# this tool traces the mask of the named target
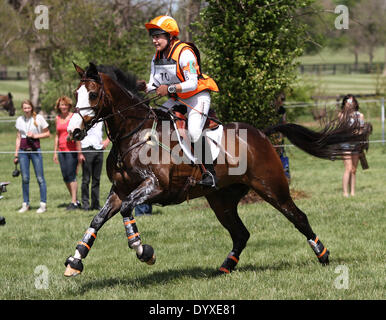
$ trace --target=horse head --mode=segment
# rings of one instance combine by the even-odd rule
[[[12,98],[13,98],[11,93],[8,93],[8,95],[0,96],[0,105],[7,111],[10,116],[14,116],[15,114],[15,109]]]
[[[103,76],[98,71],[96,65],[90,62],[88,67],[84,70],[74,63],[74,66],[80,77],[80,83],[75,91],[76,103],[75,112],[70,121],[67,130],[71,139],[82,140],[87,134],[87,132],[97,121],[104,103],[105,92],[103,84]]]
[[[82,140],[86,135],[88,130],[98,121],[105,121],[110,132],[115,131],[115,133],[121,131],[130,130],[131,125],[124,125],[129,118],[134,118],[132,125],[136,126],[135,122],[142,115],[146,118],[152,109],[144,103],[157,98],[157,96],[149,98],[144,100],[137,91],[137,77],[133,74],[124,72],[116,67],[108,65],[101,65],[97,66],[90,62],[88,67],[84,70],[74,63],[75,68],[81,79],[75,93],[77,102],[74,115],[72,117],[68,126],[69,137],[75,140]],[[116,122],[113,121],[116,117]]]

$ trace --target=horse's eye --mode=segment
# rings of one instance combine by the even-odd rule
[[[89,99],[92,100],[96,99],[98,95],[96,95],[98,94],[94,92],[90,92],[89,95]]]

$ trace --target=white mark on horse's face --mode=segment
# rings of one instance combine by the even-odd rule
[[[76,108],[80,108],[79,109],[80,114],[84,117],[86,116],[93,117],[95,116],[94,110],[90,108],[89,97],[89,93],[85,85],[82,85],[77,91],[78,97],[77,101]]]
[[[95,114],[94,110],[90,108],[89,97],[89,93],[85,85],[82,85],[77,91],[77,101],[76,108],[78,108],[79,112],[80,113],[74,113],[71,119],[67,128],[67,131],[71,134],[76,129],[82,129],[83,127],[83,121],[82,117],[86,116],[90,118],[94,118]]]
[[[73,133],[75,129],[82,129],[83,125],[83,120],[79,114],[78,113],[74,113],[71,118],[67,127],[67,131],[70,135]]]

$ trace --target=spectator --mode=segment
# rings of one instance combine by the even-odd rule
[[[62,96],[57,99],[55,107],[58,114],[55,120],[56,126],[56,130],[53,161],[60,164],[61,171],[63,179],[70,194],[71,199],[71,203],[67,206],[67,210],[71,210],[80,209],[81,205],[77,198],[77,192],[78,186],[76,178],[77,173],[78,159],[79,156],[77,151],[80,151],[80,143],[68,139],[68,135],[67,128],[70,120],[73,114],[71,111],[72,105],[72,100],[66,96]]]
[[[349,197],[349,190],[352,197],[355,195],[356,176],[356,172],[359,160],[359,154],[353,154],[348,151],[346,156],[343,159],[345,169],[342,180],[343,190],[343,197]],[[355,124],[355,121],[359,121],[360,127],[363,128],[365,123],[363,114],[359,112],[359,104],[354,96],[349,94],[344,97],[342,102],[341,109],[339,114],[339,118],[342,119],[346,116],[351,124]],[[350,146],[347,144],[342,144],[342,148],[347,148]]]
[[[279,145],[275,147],[275,149],[279,156],[282,163],[283,169],[288,182],[289,184],[291,178],[290,174],[289,161],[288,155],[287,157],[284,146],[284,137],[282,133],[279,132],[274,134],[273,133],[272,137],[274,145]],[[280,93],[275,102],[275,109],[279,117],[279,121],[278,122],[279,124],[284,123],[286,123],[286,111],[283,105],[285,100],[285,95],[284,93]]]
[[[99,122],[87,131],[87,136],[80,142],[82,151],[79,158],[82,163],[82,177],[81,194],[82,208],[85,210],[100,210],[100,203],[99,199],[100,187],[100,178],[103,165],[103,158],[104,158],[102,150],[105,150],[110,142],[111,141],[107,138],[103,140],[103,122]],[[91,189],[91,207],[89,200],[89,185],[92,178]]]
[[[15,154],[14,155],[14,164],[20,163],[20,167],[22,176],[22,185],[23,201],[21,209],[17,212],[24,213],[30,209],[29,189],[30,173],[30,162],[32,162],[37,180],[39,185],[40,195],[40,206],[36,212],[41,214],[47,210],[47,189],[46,182],[44,177],[43,162],[40,146],[40,139],[49,137],[50,135],[47,122],[43,116],[36,114],[32,102],[28,100],[24,100],[21,105],[24,115],[17,118],[15,126],[17,130]]]
[[[152,205],[146,204],[140,204],[135,207],[135,216],[151,215],[152,213]]]

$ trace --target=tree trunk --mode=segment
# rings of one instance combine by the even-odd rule
[[[383,76],[386,76],[386,42],[384,45],[384,65]]]
[[[374,49],[371,45],[371,47],[369,47],[369,62],[370,66],[369,67],[371,71],[373,63],[374,55]]]
[[[47,49],[43,48],[37,44],[32,44],[29,48],[29,63],[28,72],[29,86],[30,100],[38,110],[41,108],[40,101],[40,96],[42,85],[50,79],[49,66],[49,58],[47,54]]]

